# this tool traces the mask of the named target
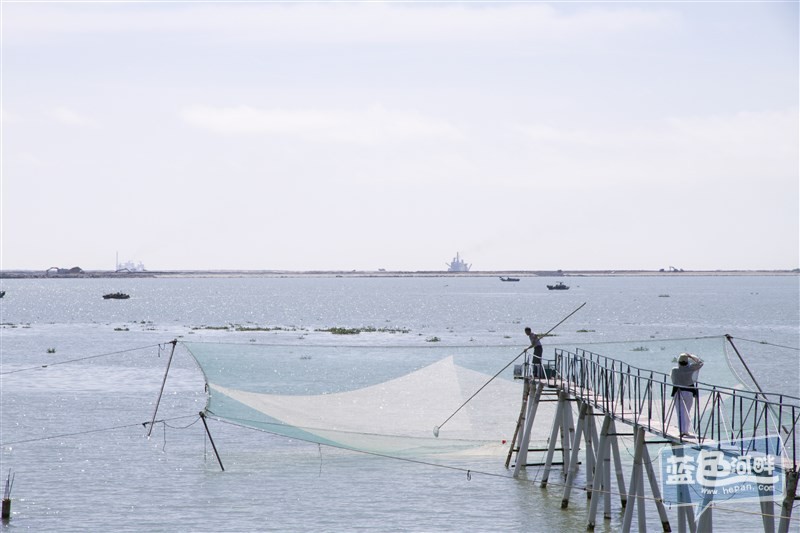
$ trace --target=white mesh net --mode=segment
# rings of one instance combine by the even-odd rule
[[[430,346],[400,347],[264,345],[191,342],[183,344],[199,363],[206,378],[209,395],[207,412],[223,419],[283,436],[360,451],[400,457],[434,457],[445,462],[481,456],[503,456],[508,452],[518,420],[523,390],[522,381],[514,379],[512,362],[520,353],[520,347],[464,347]],[[577,344],[560,348],[578,347],[619,359],[635,366],[668,373],[679,353],[687,351],[700,355],[706,363],[700,380],[730,387],[743,386],[727,361],[724,337],[689,339],[636,341],[623,343]],[[541,402],[531,436],[532,447],[547,444],[556,403]],[[554,345],[546,346],[544,358],[552,357]]]

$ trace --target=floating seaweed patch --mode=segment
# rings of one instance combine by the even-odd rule
[[[286,328],[278,326],[272,327],[246,326],[242,326],[238,325],[234,327],[235,331],[242,332],[256,332],[263,331],[261,332],[280,331],[297,331],[297,328]]]
[[[328,332],[332,334],[343,335],[353,335],[363,333],[371,333],[375,332],[384,333],[407,333],[411,330],[399,328],[384,328],[364,327],[356,328],[334,327],[329,328],[319,329],[314,330],[320,332]]]

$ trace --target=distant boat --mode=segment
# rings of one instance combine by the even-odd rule
[[[450,263],[446,263],[448,267],[448,272],[468,272],[472,266],[461,259],[458,252],[456,256]]]
[[[0,291],[0,298],[4,297],[6,292],[4,291]]]
[[[131,297],[127,294],[119,292],[115,292],[117,293],[110,293],[103,295],[104,300],[105,299],[127,299]]]
[[[502,277],[501,275],[500,279],[501,281],[506,282],[516,282],[520,281],[520,278],[510,277]]]
[[[569,288],[570,287],[561,282],[559,282],[554,285],[547,285],[548,290],[568,290]]]

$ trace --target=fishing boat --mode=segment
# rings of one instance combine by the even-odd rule
[[[547,285],[548,290],[568,290],[569,286],[565,285],[564,283],[559,281],[559,282],[553,285]]]
[[[105,299],[127,299],[131,297],[127,294],[119,292],[114,292],[116,293],[110,293],[103,295],[104,300]]]
[[[520,281],[520,278],[512,277],[502,277],[501,275],[500,279],[501,281],[506,282],[516,282]]]

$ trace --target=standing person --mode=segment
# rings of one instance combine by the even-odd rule
[[[533,348],[534,351],[532,359],[533,369],[533,377],[544,377],[544,373],[542,370],[542,360],[543,348],[539,336],[532,332],[531,327],[527,327],[523,330],[530,340],[530,346],[524,350],[526,354],[529,349]]]
[[[698,391],[696,383],[697,379],[697,373],[703,366],[703,361],[698,357],[689,353],[681,353],[678,358],[678,366],[673,368],[671,372],[671,378],[673,385],[672,393],[678,414],[680,437],[688,435],[691,427],[691,413],[694,400],[698,395]]]

